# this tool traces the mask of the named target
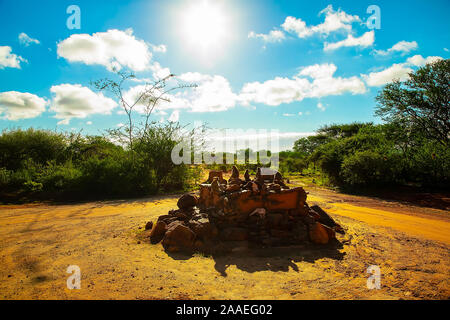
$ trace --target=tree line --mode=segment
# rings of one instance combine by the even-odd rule
[[[302,171],[311,166],[325,174],[331,184],[344,187],[379,186],[412,184],[420,186],[431,186],[448,188],[450,180],[450,151],[449,147],[450,127],[450,61],[446,59],[427,65],[410,74],[407,81],[401,82],[397,80],[386,85],[378,94],[376,98],[377,103],[375,114],[383,120],[383,124],[364,123],[334,124],[325,126],[317,130],[316,135],[303,138],[296,141],[292,152],[285,152],[280,155],[287,171]]]

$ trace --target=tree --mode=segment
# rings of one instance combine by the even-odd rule
[[[338,124],[326,125],[318,129],[317,132],[320,135],[324,135],[330,138],[335,138],[333,139],[341,138],[350,137],[357,134],[359,130],[363,128],[372,126],[374,124],[369,122],[367,123],[354,122],[349,124]]]
[[[450,59],[436,61],[427,65],[409,74],[409,78],[406,82],[401,82],[397,80],[385,86],[375,99],[378,103],[375,113],[387,122],[396,123],[401,123],[404,127],[408,127],[412,130],[419,131],[424,137],[448,146],[450,134]]]
[[[109,130],[110,134],[121,142],[126,142],[132,152],[133,148],[133,141],[136,137],[135,130],[136,125],[133,119],[133,113],[137,106],[142,106],[141,111],[144,117],[144,122],[138,133],[142,133],[146,134],[151,124],[150,117],[158,103],[162,101],[170,102],[170,98],[168,94],[172,91],[179,89],[197,87],[197,84],[184,84],[176,83],[175,85],[168,87],[168,81],[172,79],[175,80],[175,75],[171,74],[161,79],[157,79],[153,81],[146,81],[143,85],[137,86],[138,90],[133,94],[127,95],[125,91],[128,83],[137,77],[132,72],[124,71],[118,71],[113,69],[117,76],[118,80],[114,80],[109,78],[100,79],[91,83],[97,91],[106,91],[112,94],[117,99],[120,106],[127,116],[128,120],[127,126]]]
[[[304,155],[309,155],[313,153],[318,147],[328,142],[329,142],[330,138],[327,136],[320,134],[316,135],[314,135],[302,138],[299,139],[294,142],[294,146],[293,148],[295,152],[298,152]]]

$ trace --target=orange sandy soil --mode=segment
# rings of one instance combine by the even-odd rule
[[[152,245],[147,242],[142,226],[176,206],[177,195],[136,200],[92,202],[88,203],[59,205],[37,204],[0,206],[0,299],[450,299],[450,261],[449,257],[450,239],[450,218],[449,211],[382,201],[378,199],[345,195],[319,188],[309,188],[308,204],[318,204],[335,218],[346,229],[346,236],[338,235],[339,244],[328,246],[310,246],[261,250],[254,252],[238,251],[226,256],[180,255],[168,255],[160,244]],[[66,286],[67,275],[66,270],[69,265],[78,265],[82,270],[81,290],[69,290]],[[368,275],[366,271],[369,265],[378,265],[381,270],[381,290],[369,290],[366,285]]]

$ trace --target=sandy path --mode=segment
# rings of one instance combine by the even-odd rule
[[[448,219],[448,214],[443,212],[441,216],[431,215],[427,217],[423,217],[411,214],[413,210],[403,209],[408,213],[402,213],[357,206],[345,203],[330,202],[325,198],[317,196],[309,196],[309,201],[322,204],[326,203],[325,207],[330,214],[348,217],[364,222],[370,225],[377,226],[387,227],[412,235],[426,239],[435,240],[450,245],[450,223]]]
[[[51,205],[0,206],[0,299],[400,299],[448,299],[450,295],[449,277],[450,273],[449,245],[450,225],[447,211],[409,207],[397,204],[389,204],[315,190],[312,190],[307,202],[319,204],[343,225],[348,233],[340,239],[344,244],[333,247],[309,247],[274,250],[256,254],[245,252],[223,257],[188,256],[168,256],[160,246],[139,242],[139,236],[146,221],[153,220],[176,206],[177,196],[131,201],[94,202],[81,204]],[[82,273],[82,290],[70,290],[66,288],[66,268],[70,265],[79,265]],[[382,288],[378,290],[367,290],[367,267],[374,264],[380,266],[382,274]]]

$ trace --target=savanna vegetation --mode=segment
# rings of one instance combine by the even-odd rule
[[[166,94],[171,91],[193,86],[184,84],[166,85],[173,75],[155,82],[143,84],[135,96],[127,99],[122,94],[127,82],[133,80],[134,74],[123,72],[116,72],[117,79],[101,79],[92,84],[98,91],[106,91],[113,95],[119,103],[127,118],[126,124],[118,128],[108,130],[99,136],[94,136],[34,129],[23,130],[19,129],[3,131],[0,137],[0,197],[5,200],[56,199],[89,199],[96,198],[142,196],[165,192],[179,191],[188,189],[193,181],[198,180],[199,171],[184,164],[176,165],[171,160],[172,149],[184,138],[195,139],[194,135],[173,122],[159,123],[151,121],[150,117],[155,107],[159,102],[168,100]]]
[[[33,129],[4,131],[0,137],[0,188],[2,197],[14,199],[24,197],[28,199],[80,199],[104,197],[122,197],[150,195],[162,192],[186,190],[197,172],[186,165],[174,165],[171,160],[171,150],[178,141],[176,133],[179,128],[176,124],[169,123],[164,125],[154,124],[147,129],[145,136],[133,140],[134,146],[132,150],[117,144],[104,136],[84,136],[80,134],[69,134]]]
[[[128,122],[123,127],[109,130],[100,136],[95,136],[30,129],[5,130],[0,136],[0,195],[3,200],[32,199],[86,199],[91,198],[143,196],[164,192],[187,190],[200,181],[203,166],[175,165],[171,159],[172,148],[183,139],[189,138],[194,144],[202,141],[191,132],[187,132],[176,123],[170,122],[164,124],[152,122],[149,117],[159,101],[166,100],[165,92],[192,86],[183,84],[167,88],[167,82],[173,75],[154,83],[144,84],[135,101],[127,101],[122,95],[124,83],[133,78],[132,74],[118,73],[119,80],[102,79],[92,84],[99,90],[114,94],[127,116]],[[442,60],[423,67],[410,75],[410,79],[404,82],[395,81],[385,86],[378,94],[375,113],[383,120],[383,124],[365,123],[333,124],[320,128],[315,135],[299,139],[295,142],[293,150],[280,152],[280,171],[284,174],[311,176],[316,183],[345,188],[392,186],[409,184],[447,188],[450,184],[450,151],[449,147],[450,125],[450,60]],[[139,104],[143,121],[136,123],[133,113]],[[261,163],[239,165],[240,169],[249,168],[253,173]],[[206,165],[208,169],[229,169],[229,165]],[[242,150],[247,156],[250,150]]]
[[[304,173],[320,177],[325,184],[349,188],[392,186],[408,184],[418,186],[446,188],[450,185],[450,150],[449,146],[450,128],[450,60],[442,60],[429,64],[410,74],[410,79],[404,82],[395,81],[385,86],[376,97],[377,105],[375,114],[383,120],[383,124],[364,123],[336,124],[325,126],[317,130],[317,134],[296,141],[292,152],[280,153],[281,163],[285,171]]]

